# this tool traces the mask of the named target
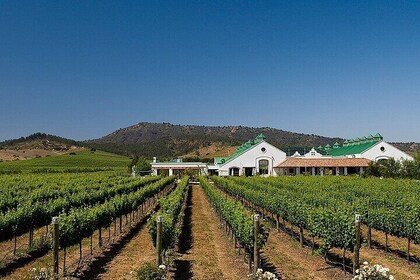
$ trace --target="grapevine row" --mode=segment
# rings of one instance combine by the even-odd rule
[[[288,191],[299,196],[301,201],[303,200],[312,207],[317,207],[321,205],[332,208],[339,206],[350,210],[352,214],[356,213],[362,215],[362,222],[369,227],[397,237],[405,238],[412,240],[416,243],[420,243],[420,184],[412,180],[381,179],[371,178],[367,179],[355,178],[332,178],[326,177],[320,178],[300,177],[298,178],[269,178],[265,179],[259,178],[252,179],[234,178],[228,179],[240,184],[244,184],[252,188],[270,189],[274,187],[279,192],[284,192]]]
[[[176,189],[169,195],[160,199],[159,202],[160,206],[160,210],[153,216],[149,225],[149,232],[152,238],[154,246],[156,246],[157,226],[157,218],[159,215],[162,219],[162,246],[164,250],[171,248],[173,248],[176,241],[181,233],[181,229],[178,227],[179,223],[180,214],[182,207],[186,200],[189,180],[189,176],[186,176],[181,179],[177,185]]]
[[[45,175],[41,177],[40,175],[20,175],[15,178],[11,176],[0,176],[1,185],[0,192],[0,212],[3,213],[15,209],[18,205],[25,204],[45,203],[49,201],[62,197],[69,197],[78,193],[98,191],[105,191],[114,186],[123,186],[129,183],[140,180],[121,176],[117,176],[112,173],[108,174],[83,174],[76,176],[73,174]]]
[[[144,179],[136,180],[131,183],[127,183],[106,188],[101,188],[95,191],[88,191],[88,190],[77,192],[68,196],[59,197],[55,199],[42,203],[30,203],[32,202],[23,203],[15,209],[11,210],[0,216],[0,241],[7,240],[14,236],[19,235],[39,227],[49,224],[52,217],[63,212],[67,212],[71,209],[103,202],[116,196],[117,195],[124,194],[135,191],[150,183],[159,179],[159,177],[151,177]]]
[[[67,247],[81,242],[82,239],[91,236],[95,230],[102,228],[109,227],[112,221],[118,217],[132,212],[138,209],[138,207],[148,199],[158,193],[174,180],[174,177],[166,177],[154,183],[148,185],[134,192],[127,194],[119,195],[101,204],[92,207],[80,208],[72,210],[68,213],[61,214],[58,218],[60,225],[60,235],[59,239],[61,247]]]
[[[332,208],[322,206],[318,207],[314,207],[307,204],[300,196],[287,191],[283,192],[278,189],[271,188],[266,186],[262,189],[254,188],[238,184],[232,180],[226,179],[219,177],[212,177],[213,181],[221,188],[232,195],[241,197],[247,201],[280,217],[294,225],[302,229],[306,229],[310,231],[311,235],[321,238],[324,242],[324,246],[328,249],[334,247],[343,248],[353,250],[355,242],[354,217],[352,213],[344,207],[337,206]]]
[[[253,215],[240,203],[231,198],[226,196],[219,190],[211,185],[204,177],[200,177],[199,180],[202,187],[211,204],[215,207],[216,210],[230,226],[234,234],[242,245],[249,249],[253,247],[254,235]],[[259,248],[263,247],[267,239],[268,234],[262,225],[258,237]]]

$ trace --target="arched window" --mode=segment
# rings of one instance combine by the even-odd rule
[[[263,175],[264,174],[268,174],[269,161],[266,159],[263,159],[259,160],[259,174]]]

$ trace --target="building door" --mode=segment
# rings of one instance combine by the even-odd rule
[[[269,165],[269,161],[266,159],[262,159],[260,160],[259,161],[259,174],[262,175],[269,174],[268,169]]]
[[[245,176],[249,177],[252,176],[253,176],[253,168],[251,167],[246,167],[245,170]]]

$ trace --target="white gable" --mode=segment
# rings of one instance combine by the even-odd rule
[[[406,153],[400,150],[388,143],[384,141],[381,141],[369,149],[357,156],[369,159],[373,161],[377,161],[377,160],[394,158],[396,160],[413,160],[413,157],[412,157]]]
[[[219,175],[224,176],[228,176],[231,168],[239,168],[239,175],[245,175],[245,168],[253,168],[253,174],[258,173],[259,165],[261,160],[268,160],[268,175],[275,175],[273,167],[286,159],[286,153],[277,148],[265,141],[261,142],[242,154],[220,166]]]

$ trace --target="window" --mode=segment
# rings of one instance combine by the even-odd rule
[[[261,150],[264,154],[266,152],[266,148],[264,147],[262,147]]]
[[[230,168],[230,175],[233,176],[239,176],[239,168],[233,167],[234,168]]]
[[[385,147],[383,146],[379,149],[383,152],[385,152]]]
[[[268,174],[269,161],[265,159],[261,159],[263,160],[259,160],[259,174],[263,175],[264,174]]]
[[[315,151],[311,151],[311,156],[315,156]]]

